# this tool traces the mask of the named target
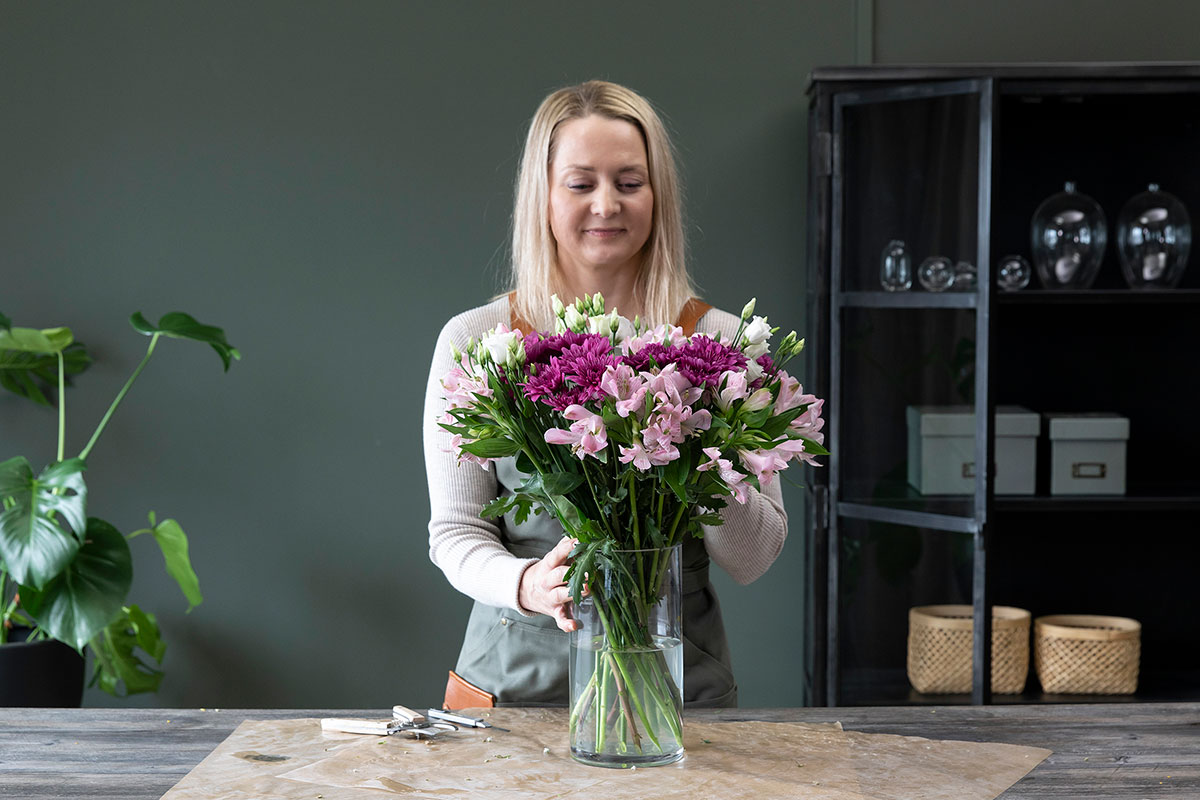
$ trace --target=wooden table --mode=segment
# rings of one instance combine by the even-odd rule
[[[711,721],[751,720],[842,723],[849,730],[951,739],[1012,743],[1053,749],[1054,754],[1001,796],[1006,800],[1068,798],[1107,800],[1151,798],[1200,798],[1200,703],[1148,704],[1097,704],[842,708],[747,709],[687,712],[687,719]],[[8,709],[0,709],[0,798],[89,800],[93,798],[157,799],[186,774],[244,720],[340,716],[379,716],[380,710]]]

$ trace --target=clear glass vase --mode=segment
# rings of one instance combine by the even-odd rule
[[[612,559],[590,578],[588,594],[573,610],[582,627],[571,634],[569,675],[570,685],[569,746],[573,759],[589,765],[619,768],[665,765],[683,758],[682,715],[683,656],[681,622],[680,545],[673,548],[612,551]]]
[[[1045,289],[1089,289],[1101,265],[1107,241],[1107,224],[1102,209],[1092,198],[1077,191],[1074,182],[1067,182],[1063,191],[1049,197],[1041,203],[1035,212],[1031,224],[1032,252],[1039,279]]]
[[[1171,289],[1179,283],[1187,263],[1190,248],[1191,232],[1190,218],[1185,207],[1175,196],[1161,190],[1157,184],[1150,184],[1147,190],[1131,198],[1120,211],[1117,224],[1118,251],[1124,276],[1129,286],[1134,289]]]

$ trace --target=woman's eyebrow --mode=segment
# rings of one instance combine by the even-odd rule
[[[596,172],[596,168],[591,166],[576,164],[568,164],[561,168],[565,170],[575,170],[589,172]],[[619,168],[617,172],[646,171],[647,167],[637,164],[625,166]]]

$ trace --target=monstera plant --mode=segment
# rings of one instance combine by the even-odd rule
[[[15,327],[0,313],[0,387],[45,406],[57,401],[58,443],[55,459],[38,470],[27,457],[17,455],[0,463],[0,650],[16,627],[31,629],[25,641],[59,640],[83,655],[89,649],[93,655],[92,683],[113,695],[156,691],[163,676],[160,666],[166,648],[153,615],[126,601],[133,578],[129,540],[148,534],[160,547],[168,574],[177,581],[190,609],[203,601],[198,581],[189,559],[187,537],[177,522],[149,513],[149,526],[124,535],[106,521],[89,515],[90,500],[85,480],[88,458],[112,416],[153,355],[162,337],[206,343],[219,355],[226,371],[241,354],[228,343],[222,329],[202,324],[183,312],[165,314],[156,326],[137,312],[129,319],[134,330],[150,338],[146,354],[108,408],[84,448],[72,458],[64,453],[66,426],[64,390],[71,376],[85,370],[91,359],[67,327],[40,329]]]

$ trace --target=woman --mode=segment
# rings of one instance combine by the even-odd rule
[[[552,329],[551,295],[567,300],[601,292],[608,308],[655,325],[669,321],[702,333],[734,336],[739,319],[697,301],[686,271],[678,183],[670,144],[661,120],[644,97],[616,84],[593,81],[553,92],[541,103],[528,133],[516,189],[513,244],[514,291],[448,321],[437,341],[426,394],[424,448],[431,500],[430,556],[454,587],[476,600],[448,692],[448,705],[566,705],[569,635],[577,624],[570,616],[564,576],[572,543],[549,515],[532,515],[520,525],[509,516],[496,521],[480,518],[482,506],[521,481],[512,458],[501,460],[483,471],[473,464],[459,466],[449,450],[450,436],[436,425],[445,407],[440,379],[451,367],[451,345],[466,351],[468,340],[502,323],[528,331]],[[757,579],[779,555],[788,525],[777,480],[742,505],[732,504],[723,512],[724,525],[706,529],[704,540],[688,540],[683,551],[684,699],[692,707],[736,706],[736,688],[718,602],[707,578],[710,558],[742,585]]]

